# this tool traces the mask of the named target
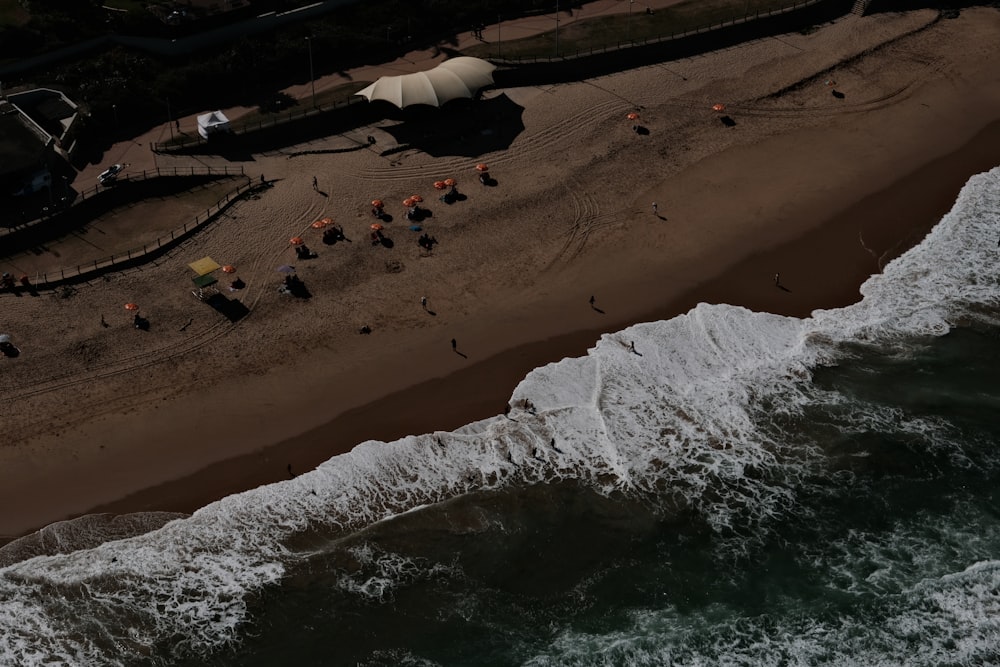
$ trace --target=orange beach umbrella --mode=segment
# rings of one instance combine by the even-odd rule
[[[726,108],[724,104],[718,103],[714,105],[713,105],[712,109],[715,111],[720,112],[725,110]]]
[[[476,165],[475,169],[480,172],[484,172],[488,171],[488,167],[489,166],[484,163],[480,163]]]
[[[373,201],[372,199],[371,205],[375,208],[379,209],[383,208],[384,204],[382,200],[378,199],[374,199]]]
[[[628,120],[636,120],[639,118],[639,114],[635,112],[631,112],[626,115]]]
[[[423,201],[423,200],[422,196],[415,194],[410,196],[410,198],[413,202],[417,202],[418,203]]]
[[[449,187],[453,187],[457,185],[457,181],[453,178],[449,178],[445,179],[444,184]]]
[[[139,308],[138,304],[129,302],[131,303],[125,303],[124,308],[129,311],[135,311],[139,310]]]
[[[373,223],[371,226],[371,230],[375,231],[379,231],[385,228],[382,225],[378,223]]]
[[[407,198],[402,201],[403,206],[407,207],[408,208],[413,207],[415,203],[412,198]]]
[[[222,267],[222,271],[228,274],[235,273],[236,269],[235,266],[231,265],[226,265]]]
[[[440,181],[435,181],[433,185],[435,189],[439,190],[443,190],[447,187],[446,182],[438,180]]]
[[[300,245],[304,243],[304,240],[300,237],[294,237],[290,239],[290,244],[295,246]]]

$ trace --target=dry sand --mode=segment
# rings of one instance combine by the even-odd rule
[[[364,440],[451,428],[501,411],[516,381],[533,366],[582,352],[603,332],[681,312],[699,301],[725,302],[794,315],[852,302],[863,279],[921,238],[948,206],[967,177],[997,163],[1000,107],[1000,11],[975,7],[948,21],[929,10],[839,20],[807,35],[794,34],[578,83],[497,91],[523,106],[524,129],[509,148],[470,158],[434,157],[416,150],[379,154],[394,143],[385,123],[254,157],[243,165],[275,182],[260,199],[241,202],[209,228],[149,265],[82,284],[71,294],[45,293],[36,298],[0,295],[4,327],[21,347],[21,357],[0,361],[0,535],[15,536],[55,520],[92,511],[191,510],[213,498],[299,472]],[[206,255],[235,266],[248,287],[237,294],[252,313],[234,326],[191,296],[189,262]],[[441,243],[425,257],[402,221],[401,198],[422,193],[434,215],[424,226]],[[367,241],[369,199],[384,198],[396,220],[387,225],[394,248],[372,247]],[[278,264],[295,264],[314,297],[302,301],[278,293]],[[324,246],[309,223],[327,215],[342,224],[353,243]],[[469,199],[449,206],[437,202],[431,182],[453,175]],[[138,301],[153,328],[137,332],[121,304]],[[320,256],[296,262],[287,240],[301,234]],[[486,189],[475,182],[474,163],[487,161],[499,185]],[[737,126],[725,129],[710,105],[723,101]],[[649,135],[635,135],[624,115],[636,108]],[[161,165],[192,164],[193,158],[158,156]],[[343,153],[371,134],[377,146]],[[774,272],[791,291],[774,289]],[[833,98],[827,78],[846,96]],[[214,156],[199,163],[225,164]]]

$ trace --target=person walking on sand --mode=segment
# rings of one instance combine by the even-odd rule
[[[775,273],[774,276],[774,284],[776,287],[780,287],[780,273]]]
[[[317,177],[314,176],[312,180],[312,186],[314,190],[318,190],[318,182]]]
[[[420,300],[422,308],[427,311],[427,300],[426,296],[422,296]]]
[[[654,215],[658,215],[658,206],[656,202],[652,202],[652,211]]]
[[[594,307],[595,303],[595,298],[592,294],[592,296],[590,296],[589,303],[591,307]]]
[[[451,340],[451,346],[453,350],[457,352],[457,342],[455,338],[454,338],[452,339]]]

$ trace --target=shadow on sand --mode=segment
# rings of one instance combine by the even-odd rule
[[[523,109],[503,93],[492,98],[475,100],[454,100],[438,108],[419,105],[396,111],[389,119],[402,121],[382,128],[396,140],[400,148],[382,154],[408,149],[418,149],[434,157],[454,156],[475,157],[488,153],[508,149],[515,138],[525,130],[522,117]]]

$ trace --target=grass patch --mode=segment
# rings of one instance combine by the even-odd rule
[[[20,4],[17,0],[0,0],[0,28],[11,26],[21,26],[28,22],[30,15]]]
[[[691,0],[647,14],[639,2],[635,3],[632,12],[588,19],[561,26],[558,33],[558,55],[556,51],[556,35],[554,19],[552,31],[530,37],[493,44],[477,44],[463,51],[464,55],[484,58],[497,57],[508,58],[541,59],[587,53],[664,38],[691,30],[716,26],[746,16],[754,16],[792,6],[791,0]]]

